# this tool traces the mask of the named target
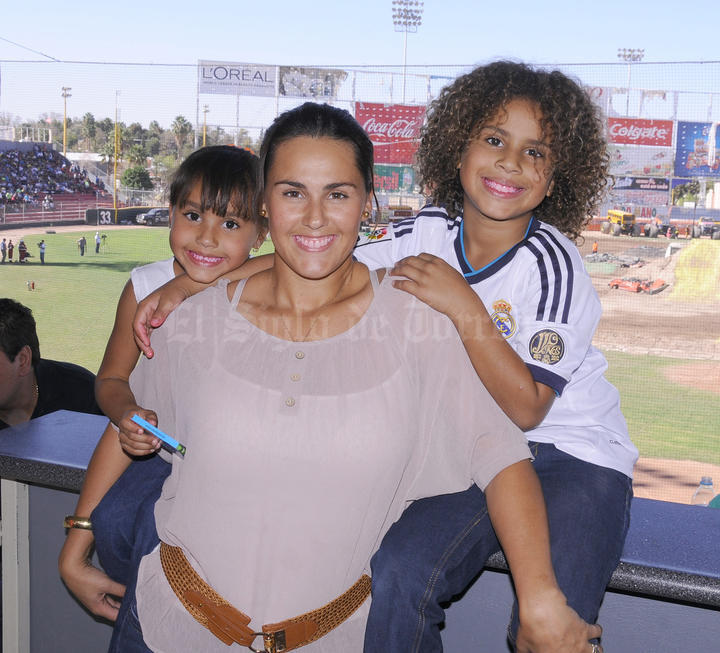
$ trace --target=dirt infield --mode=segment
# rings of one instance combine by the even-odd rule
[[[710,476],[714,480],[716,493],[720,493],[718,482],[720,478],[720,466],[696,462],[654,458],[641,458],[635,465],[633,484],[633,490],[636,497],[683,503],[689,503],[701,477]]]
[[[714,393],[720,395],[720,363],[712,362],[700,362],[693,364],[687,364],[668,367],[663,370],[665,377],[672,382],[689,387],[695,388]]]
[[[641,266],[616,270],[614,266],[590,266],[590,272],[603,307],[603,314],[593,343],[601,349],[643,354],[720,362],[720,313],[717,296],[714,301],[679,300],[672,294],[678,251],[666,259],[665,254],[670,243],[678,249],[688,245],[693,241],[643,238],[615,237],[597,232],[585,232],[585,242],[580,245],[582,255],[591,254],[593,241],[597,241],[599,253],[640,257],[646,262]],[[663,279],[671,286],[657,295],[610,289],[608,282],[615,277],[635,277],[643,279]]]

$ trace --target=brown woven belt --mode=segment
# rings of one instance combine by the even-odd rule
[[[193,617],[227,645],[237,642],[255,652],[276,653],[294,650],[320,638],[349,618],[360,606],[370,593],[371,583],[369,576],[364,575],[346,592],[321,608],[278,623],[263,625],[261,632],[255,632],[249,625],[251,618],[235,608],[202,579],[190,565],[181,549],[161,542],[160,547],[160,559],[168,582],[180,601]],[[253,649],[253,643],[258,636],[263,638],[264,649]]]

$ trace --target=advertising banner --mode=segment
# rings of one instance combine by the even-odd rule
[[[672,176],[674,168],[674,155],[675,151],[671,148],[649,147],[634,147],[619,145],[609,145],[607,151],[610,158],[610,174],[617,176],[650,176],[659,177]]]
[[[608,121],[608,138],[611,143],[635,145],[658,146],[670,147],[672,144],[673,122],[669,120],[656,120],[621,118],[610,117]]]
[[[414,170],[411,166],[396,166],[381,164],[374,166],[374,187],[377,192],[411,192],[414,186],[415,175]]]
[[[669,180],[665,178],[624,177],[615,179],[614,190],[618,190],[633,191],[637,190],[642,191],[661,191],[665,193],[669,190],[670,186]]]
[[[638,218],[664,217],[668,214],[670,194],[670,183],[668,179],[662,178],[622,177],[616,179],[614,186],[611,190],[610,195],[611,202],[616,206],[620,206],[633,211]]]
[[[414,154],[417,149],[420,129],[424,120],[425,112],[425,106],[395,105],[355,102],[355,117],[371,138],[374,146],[374,159],[376,163],[412,164]]]
[[[325,100],[332,100],[336,98],[338,89],[347,77],[347,72],[339,69],[307,68],[303,67],[281,66],[279,72],[279,94],[283,96],[303,98],[315,98]]]
[[[685,122],[680,121],[678,125],[678,130],[675,163],[675,177],[720,177],[720,131],[717,127],[717,123]]]
[[[259,64],[219,62],[213,61],[198,61],[198,93],[223,94],[251,96],[273,97],[275,93],[277,67]]]

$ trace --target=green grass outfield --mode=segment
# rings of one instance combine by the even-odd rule
[[[13,298],[32,309],[38,326],[38,333],[43,357],[74,362],[96,372],[100,364],[106,343],[112,329],[117,302],[133,268],[154,261],[170,257],[167,227],[130,227],[126,229],[100,231],[107,235],[106,243],[99,254],[95,254],[94,237],[95,230],[29,235],[24,238],[32,257],[23,265],[16,263],[0,266],[0,295]],[[37,244],[43,238],[46,242],[45,266],[40,264]],[[80,256],[76,242],[83,234],[89,243],[84,256]],[[272,251],[272,243],[266,242],[260,252]],[[27,282],[35,282],[35,291],[28,290]],[[7,235],[0,231],[0,238]]]
[[[605,353],[610,365],[605,377],[618,388],[621,396],[621,406],[627,421],[631,437],[643,456],[683,460],[692,460],[720,465],[720,396],[714,393],[682,386],[665,378],[663,368],[687,364],[685,360],[639,355],[634,355],[611,351]],[[703,364],[698,361],[690,361],[694,364]]]
[[[38,326],[42,355],[48,358],[72,361],[96,372],[113,323],[117,301],[133,267],[170,256],[167,228],[131,228],[108,231],[106,245],[98,255],[94,253],[93,231],[30,235],[24,238],[33,256],[30,263],[0,266],[0,295],[15,298],[33,310]],[[665,379],[662,373],[663,367],[680,364],[686,361],[609,352],[608,379],[618,387],[631,435],[643,456],[695,460],[720,464],[720,397],[712,393],[682,387]],[[43,237],[47,243],[46,265],[39,265],[37,244]],[[89,245],[84,257],[80,257],[76,242],[84,232]],[[35,281],[35,291],[27,290],[27,281]],[[272,249],[272,243],[265,243],[263,250]]]

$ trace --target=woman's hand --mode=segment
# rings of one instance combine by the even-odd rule
[[[92,614],[114,621],[117,617],[121,599],[125,592],[125,586],[114,581],[101,570],[93,566],[89,558],[93,540],[92,534],[88,532],[79,532],[75,529],[70,529],[59,560],[59,567],[61,578],[72,593]]]
[[[153,411],[144,409],[138,406],[135,406],[124,413],[122,418],[117,425],[119,430],[118,437],[123,450],[128,454],[132,456],[144,456],[153,453],[158,450],[161,444],[160,440],[156,437],[145,432],[143,428],[132,420],[133,415],[137,415],[156,426],[158,422],[157,415]]]
[[[407,278],[402,280],[393,280],[393,286],[413,295],[436,310],[448,316],[453,320],[461,319],[466,313],[478,310],[482,304],[475,292],[460,273],[442,259],[427,253],[422,253],[417,256],[410,256],[398,261],[390,272],[391,276],[401,276]]]
[[[594,649],[589,640],[601,637],[602,629],[598,624],[589,624],[582,620],[576,612],[567,605],[564,595],[559,589],[549,591],[546,595],[534,597],[531,605],[521,606],[519,611],[520,621],[515,649],[519,653],[602,653],[602,647],[598,644]]]

